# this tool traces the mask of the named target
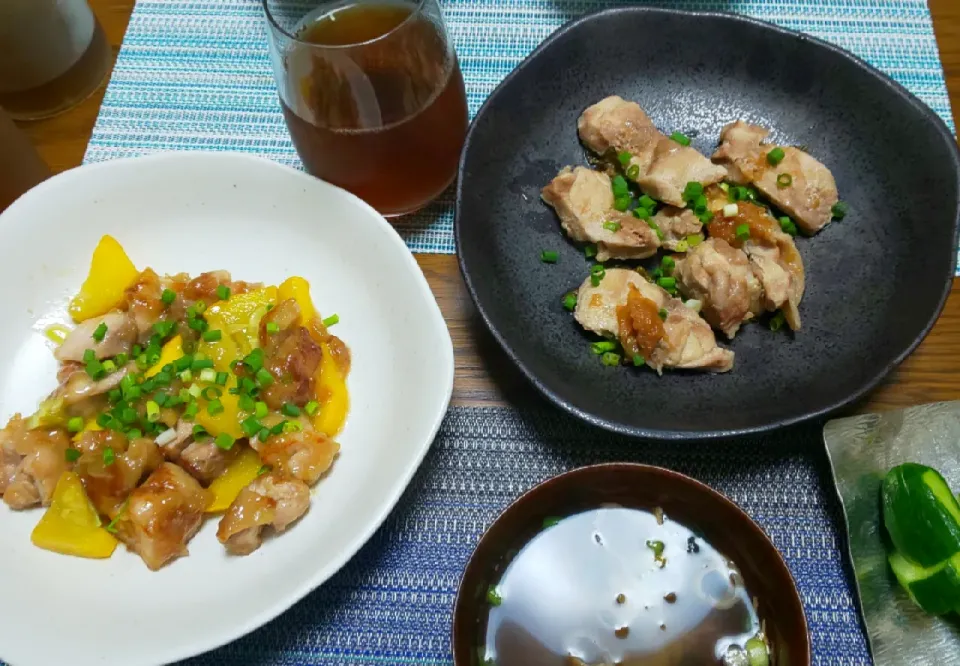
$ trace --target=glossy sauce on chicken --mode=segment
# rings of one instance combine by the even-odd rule
[[[627,359],[631,359],[636,355],[640,355],[644,360],[648,360],[665,334],[663,323],[656,303],[642,296],[639,290],[631,283],[626,304],[617,307],[616,312],[618,324],[619,339],[627,355]]]
[[[783,254],[783,258],[790,268],[796,271],[803,271],[802,261],[792,242],[784,243],[784,233],[777,222],[765,207],[748,201],[738,201],[737,206],[737,214],[727,217],[720,213],[716,214],[707,226],[709,237],[722,239],[733,247],[742,248],[746,240],[769,247],[778,247]],[[737,234],[737,229],[746,223],[749,230],[749,239],[741,239]],[[716,188],[723,198],[726,203],[726,196],[720,189]]]

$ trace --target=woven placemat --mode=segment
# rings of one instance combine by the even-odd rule
[[[447,415],[429,455],[394,512],[361,552],[337,575],[289,611],[261,629],[212,653],[185,662],[180,666],[399,665],[452,665],[450,634],[453,604],[460,576],[481,533],[515,497],[546,478],[585,464],[615,461],[641,462],[668,467],[699,479],[731,497],[765,529],[787,561],[800,590],[808,619],[816,666],[859,666],[871,663],[843,556],[842,522],[818,426],[807,426],[753,440],[697,444],[640,442],[593,429],[553,409],[520,411],[504,408],[453,408]]]
[[[84,161],[91,162],[168,150],[207,150],[240,151],[264,156],[292,166],[300,166],[282,118],[271,73],[260,0],[138,0]],[[953,128],[947,92],[926,0],[673,0],[641,4],[687,9],[739,12],[826,39],[866,59],[915,93]],[[471,116],[504,76],[558,26],[585,13],[623,3],[609,0],[440,0],[463,70]],[[425,210],[401,221],[397,226],[414,252],[453,253],[451,190]]]

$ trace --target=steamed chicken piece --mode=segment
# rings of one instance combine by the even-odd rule
[[[661,243],[664,248],[674,251],[680,251],[680,242],[686,240],[691,236],[697,236],[701,234],[703,226],[700,220],[690,209],[671,206],[664,206],[652,217],[652,221],[660,230],[663,236]]]
[[[74,445],[81,453],[74,470],[80,478],[88,497],[98,512],[111,518],[115,517],[127,498],[143,479],[159,467],[165,461],[154,440],[147,438],[137,438],[131,441],[123,434],[109,430],[84,432]],[[104,455],[108,447],[112,453],[108,465]]]
[[[608,269],[597,287],[593,286],[590,277],[579,288],[575,319],[586,329],[605,337],[618,338],[627,354],[638,353],[660,374],[663,368],[699,369],[724,372],[732,368],[734,357],[733,352],[717,346],[715,336],[709,325],[692,309],[634,271],[614,268]]]
[[[778,147],[776,144],[763,143],[769,133],[768,129],[739,120],[724,127],[721,133],[721,145],[713,156],[714,161],[727,167],[729,180],[742,184],[752,184],[777,207],[792,217],[804,232],[813,235],[831,221],[832,208],[839,201],[836,183],[829,169],[806,152],[791,146],[778,146],[784,153],[782,161],[772,166],[767,159],[768,152]]]
[[[240,492],[219,523],[217,537],[229,553],[236,555],[247,555],[261,546],[263,528],[270,526],[278,533],[283,531],[306,512],[310,503],[310,494],[308,485],[302,481],[274,472],[259,476]]]
[[[116,521],[117,534],[128,547],[139,555],[151,570],[158,570],[173,559],[187,554],[187,544],[200,527],[204,512],[212,497],[194,478],[175,464],[165,462],[138,488],[131,493],[126,507]]]
[[[14,509],[25,509],[40,505],[49,506],[57,482],[63,472],[68,471],[69,466],[64,455],[70,442],[62,429],[44,428],[29,429],[27,421],[16,414],[0,433],[0,491],[6,504]]]
[[[92,349],[99,360],[125,353],[129,354],[137,339],[137,327],[132,317],[126,313],[112,312],[103,316],[86,320],[73,329],[62,343],[54,352],[55,358],[61,362],[69,361],[82,362],[85,350]],[[94,338],[94,333],[102,325],[107,328],[102,340],[98,342]]]
[[[710,325],[721,331],[729,338],[733,338],[742,323],[750,320],[764,310],[761,304],[763,289],[746,254],[719,238],[711,238],[689,250],[686,256],[677,260],[673,275],[677,280],[678,288],[686,297],[700,301],[702,305],[701,315]]]
[[[542,191],[542,199],[557,212],[563,229],[574,241],[595,243],[597,247],[597,261],[605,261],[612,258],[623,259],[641,259],[654,255],[660,245],[657,234],[649,224],[630,214],[614,210],[614,198],[610,177],[603,173],[579,166],[575,168],[565,167]],[[604,227],[607,222],[615,222],[619,227],[616,232]]]
[[[659,132],[639,105],[616,96],[610,96],[587,108],[578,119],[578,131],[582,142],[592,151],[602,156],[626,151],[631,157],[627,167],[628,174],[633,166],[638,173],[635,180],[642,191],[657,200],[680,207],[685,205],[682,194],[688,182],[694,181],[706,185],[719,182],[727,175],[725,169],[712,163],[692,147],[681,145]]]
[[[748,201],[737,202],[735,215],[725,215],[723,209],[729,203],[726,194],[718,187],[710,187],[706,192],[709,209],[714,212],[714,218],[706,228],[710,237],[724,240],[733,247],[742,249],[750,261],[753,272],[762,287],[761,303],[765,309],[772,312],[781,309],[791,330],[799,330],[801,326],[799,307],[805,288],[805,274],[802,259],[792,237],[783,231],[765,207]],[[745,226],[749,232],[749,238],[738,238],[737,229]]]

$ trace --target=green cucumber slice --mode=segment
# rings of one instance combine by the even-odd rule
[[[941,615],[951,612],[960,604],[960,554],[933,567],[925,568],[911,562],[898,552],[894,552],[889,557],[889,563],[898,581],[915,603],[927,613]]]
[[[884,479],[882,486],[882,499],[884,523],[895,547],[906,559],[916,563],[926,570],[960,553],[960,505],[942,476],[935,469],[914,463],[906,463],[891,469]]]

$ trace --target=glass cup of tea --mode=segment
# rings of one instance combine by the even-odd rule
[[[340,3],[303,0],[262,0],[268,25],[272,59],[281,105],[294,145],[308,173],[353,192],[389,218],[416,211],[440,195],[454,179],[468,123],[468,113],[463,79],[437,0],[348,0]]]
[[[111,48],[86,0],[0,0],[0,106],[16,120],[34,120],[51,116],[66,110],[87,98],[105,80],[111,61]]]

